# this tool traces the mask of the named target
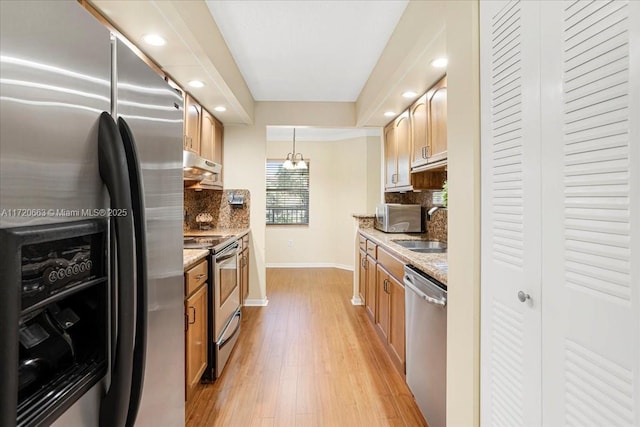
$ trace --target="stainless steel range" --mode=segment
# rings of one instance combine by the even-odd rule
[[[238,246],[237,239],[233,236],[212,235],[208,236],[188,236],[184,237],[184,249],[206,249],[210,251],[208,256],[209,274],[209,295],[208,308],[210,315],[208,330],[209,341],[208,348],[208,366],[203,376],[204,381],[213,381],[221,375],[223,370],[239,336],[241,320],[238,260]]]

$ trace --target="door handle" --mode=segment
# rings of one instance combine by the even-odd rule
[[[193,310],[193,321],[190,321],[187,323],[191,324],[195,324],[196,320],[196,311],[195,307],[191,306],[188,307],[190,308],[188,309]],[[189,315],[188,317],[190,317]]]
[[[199,280],[207,276],[206,275],[205,273],[201,273],[203,274],[199,274],[196,276],[196,280]]]
[[[519,291],[517,295],[519,301],[524,303],[526,301],[531,299],[531,296],[522,291]]]

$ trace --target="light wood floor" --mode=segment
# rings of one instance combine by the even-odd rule
[[[426,425],[403,379],[393,366],[361,306],[351,306],[350,301],[352,293],[352,272],[334,269],[267,269],[267,279],[269,306],[244,308],[241,336],[223,375],[215,383],[200,386],[187,406],[186,419],[188,427],[213,426],[422,426]]]

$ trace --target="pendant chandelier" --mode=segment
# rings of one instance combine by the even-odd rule
[[[307,165],[301,153],[296,153],[295,148],[295,127],[293,130],[293,152],[288,153],[286,159],[282,165],[284,169],[307,169]]]

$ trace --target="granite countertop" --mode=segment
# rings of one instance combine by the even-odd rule
[[[223,229],[201,230],[184,230],[184,236],[199,237],[214,236],[224,236],[229,237],[234,236],[238,239],[249,233],[250,229],[248,228],[241,228],[237,229]],[[195,265],[199,261],[206,257],[209,253],[209,249],[183,249],[183,267],[185,271]]]
[[[185,271],[187,270],[196,264],[201,260],[208,256],[210,250],[202,249],[183,249],[183,268]]]
[[[236,228],[232,229],[226,228],[217,228],[209,230],[184,230],[184,236],[214,236],[212,235],[221,236],[229,236],[234,235],[238,238],[242,237],[247,234],[251,230],[248,228]]]
[[[447,286],[447,253],[420,253],[411,251],[395,243],[394,240],[428,240],[426,233],[415,233],[411,234],[393,233],[387,233],[371,228],[359,229],[360,233],[377,244],[387,249],[406,263],[411,264],[422,271]]]
[[[351,215],[355,218],[375,218],[375,214],[364,214],[356,213]]]

